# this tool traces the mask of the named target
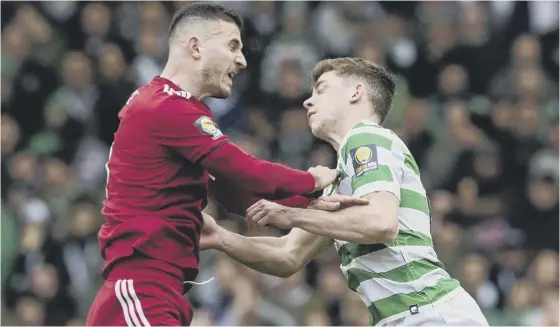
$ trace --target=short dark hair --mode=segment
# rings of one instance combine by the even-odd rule
[[[361,58],[347,58],[327,59],[319,62],[315,67],[312,73],[313,88],[320,77],[327,72],[334,71],[339,77],[354,77],[363,80],[366,84],[369,90],[369,99],[373,107],[376,114],[380,117],[380,124],[385,120],[389,113],[392,105],[392,100],[395,93],[395,77],[383,67],[365,59]]]
[[[193,2],[184,6],[175,13],[170,24],[169,31],[169,38],[172,38],[176,30],[180,23],[191,18],[197,18],[205,20],[223,20],[235,23],[241,31],[243,28],[243,20],[236,12],[223,6],[217,4],[205,2]]]

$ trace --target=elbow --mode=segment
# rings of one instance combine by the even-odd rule
[[[289,243],[286,243],[283,248],[282,255],[277,257],[281,258],[279,263],[278,263],[276,276],[283,278],[288,278],[290,277],[303,268],[304,264],[302,257],[296,248],[292,248]]]
[[[292,276],[298,271],[300,270],[300,266],[298,261],[296,257],[292,255],[287,255],[281,261],[278,266],[278,268],[275,275],[278,277],[284,278],[288,278]]]
[[[364,229],[364,243],[370,244],[379,243],[388,243],[392,242],[396,239],[399,230],[398,225],[398,221],[397,217],[376,217],[370,220],[373,224],[367,228]]]
[[[385,236],[383,242],[384,243],[389,243],[394,241],[397,237],[399,229],[398,230],[398,225],[396,222],[393,224],[387,224],[389,225],[384,228],[382,235],[384,235]]]

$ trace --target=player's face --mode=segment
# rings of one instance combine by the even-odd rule
[[[210,37],[204,41],[205,52],[204,57],[205,61],[203,74],[208,91],[212,97],[221,98],[226,98],[231,95],[231,91],[233,82],[232,80],[234,76],[247,66],[246,60],[242,52],[242,45],[240,32],[238,27],[233,23],[225,21],[219,21],[212,32]]]
[[[348,86],[344,82],[342,78],[336,75],[336,73],[331,71],[324,74],[319,78],[313,90],[311,97],[304,102],[304,107],[306,108],[310,126],[313,134],[319,138],[324,138],[326,134],[342,117],[346,108],[347,110],[349,102],[345,95],[349,93]]]

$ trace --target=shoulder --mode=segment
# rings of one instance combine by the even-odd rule
[[[341,145],[340,152],[343,157],[347,156],[352,152],[364,147],[373,147],[385,149],[389,151],[393,151],[393,145],[402,143],[399,137],[392,131],[374,123],[361,122],[348,131],[348,132],[345,136]]]
[[[161,122],[167,124],[179,123],[188,118],[195,120],[202,116],[212,119],[212,114],[208,107],[189,92],[179,89],[171,84],[161,83],[151,83],[141,88],[134,92],[127,103],[131,107],[145,114],[145,117],[149,119],[153,122]]]

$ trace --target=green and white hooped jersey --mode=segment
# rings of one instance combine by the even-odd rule
[[[459,286],[459,282],[449,276],[435,253],[430,232],[430,212],[425,190],[421,182],[418,166],[404,143],[395,133],[372,122],[363,121],[352,128],[345,136],[338,153],[338,169],[342,172],[339,180],[325,190],[325,194],[337,193],[359,197],[375,191],[388,191],[396,195],[400,201],[398,216],[399,233],[396,239],[391,243],[377,244],[354,244],[335,239],[335,247],[341,258],[341,270],[348,280],[349,287],[358,293],[368,308],[371,324],[375,325],[411,314],[421,306],[432,303],[448,294]]]

